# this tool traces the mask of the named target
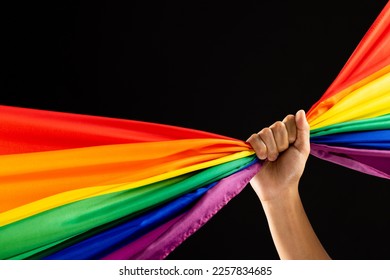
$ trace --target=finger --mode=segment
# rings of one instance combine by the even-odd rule
[[[289,144],[291,144],[295,142],[297,136],[297,130],[296,126],[295,117],[294,115],[287,115],[283,120],[283,122],[285,125],[287,132],[288,136],[288,140]]]
[[[248,142],[252,147],[256,154],[259,159],[263,160],[267,158],[267,148],[265,144],[262,140],[260,136],[257,134],[252,134],[248,139],[246,142]]]
[[[267,149],[267,159],[270,161],[275,161],[277,158],[279,154],[277,147],[272,130],[269,128],[264,128],[258,133],[265,145]]]
[[[277,148],[278,153],[280,153],[288,149],[289,145],[288,133],[286,127],[284,123],[280,121],[278,121],[271,125],[270,128],[272,131]]]
[[[298,148],[297,149],[306,154],[309,154],[310,150],[310,127],[308,123],[306,118],[305,111],[303,110],[299,110],[296,115],[295,117],[297,136],[294,146]]]

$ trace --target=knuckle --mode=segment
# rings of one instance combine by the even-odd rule
[[[276,121],[278,122],[274,122],[276,123],[274,124],[276,128],[284,128],[285,126],[283,122],[281,121]]]
[[[285,117],[284,122],[289,122],[293,120],[295,121],[295,116],[291,114],[290,114]]]
[[[285,129],[285,125],[282,121],[278,121],[274,123],[271,127],[272,130],[277,132],[282,131]]]
[[[258,137],[258,135],[254,133],[248,138],[247,142],[251,143],[252,144],[255,140],[256,142],[256,138]]]
[[[267,137],[271,135],[272,135],[272,133],[271,129],[267,127],[268,128],[263,128],[259,133],[260,136],[264,136]]]
[[[252,134],[247,141],[248,142],[250,143],[256,154],[259,159],[265,159],[267,154],[267,148],[265,144],[262,140],[260,136],[257,134]]]

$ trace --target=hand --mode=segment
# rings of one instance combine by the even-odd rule
[[[306,162],[310,152],[309,133],[309,127],[304,110],[299,110],[296,115],[289,115],[281,122],[276,122],[269,127],[263,129],[258,133],[251,136],[247,141],[253,148],[260,159],[264,160],[263,166],[250,182],[261,201],[269,226],[274,243],[281,259],[331,259],[316,235],[304,210],[298,191],[298,184],[304,170]]]
[[[294,115],[288,115],[281,121],[277,121],[269,127],[263,129],[258,133],[252,135],[247,141],[255,151],[259,159],[265,160],[263,166],[256,176],[252,178],[251,183],[252,186],[262,202],[269,201],[280,198],[285,194],[298,191],[298,184],[303,172],[310,152],[309,133],[309,125],[306,119],[305,112],[301,110]]]

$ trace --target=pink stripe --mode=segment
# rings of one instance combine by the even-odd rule
[[[221,180],[218,184],[211,189],[198,201],[194,207],[185,213],[152,231],[142,237],[112,253],[102,259],[165,259],[172,251],[200,228],[213,216],[233,198],[240,193],[249,182],[252,177],[259,171],[261,164],[258,162],[234,174]]]
[[[349,168],[355,170],[368,174],[379,177],[390,179],[390,151],[386,150],[363,149],[359,149],[325,145],[321,144],[317,144],[311,143],[311,154],[321,159],[329,161]]]
[[[186,214],[181,214],[181,215],[160,226],[152,231],[144,235],[135,241],[126,245],[123,247],[102,258],[104,260],[116,260],[133,259],[145,249],[149,245],[154,242],[157,238],[172,226],[180,219]]]

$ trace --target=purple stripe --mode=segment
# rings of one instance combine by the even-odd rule
[[[117,260],[132,259],[136,259],[136,256],[142,253],[143,250],[151,244],[161,235],[172,226],[176,224],[178,220],[179,220],[186,214],[181,214],[180,216],[176,217],[146,234],[141,237],[135,241],[124,246],[117,250],[102,258],[104,260]]]
[[[194,207],[187,212],[152,231],[146,235],[108,255],[103,259],[165,259],[172,251],[200,228],[213,216],[233,198],[240,193],[249,182],[252,177],[259,171],[261,164],[257,161],[256,163],[232,175],[223,179],[215,186],[211,189],[198,201]]]
[[[321,159],[329,161],[364,173],[383,178],[390,179],[390,151],[388,150],[362,149],[350,148],[311,143],[311,154]]]

